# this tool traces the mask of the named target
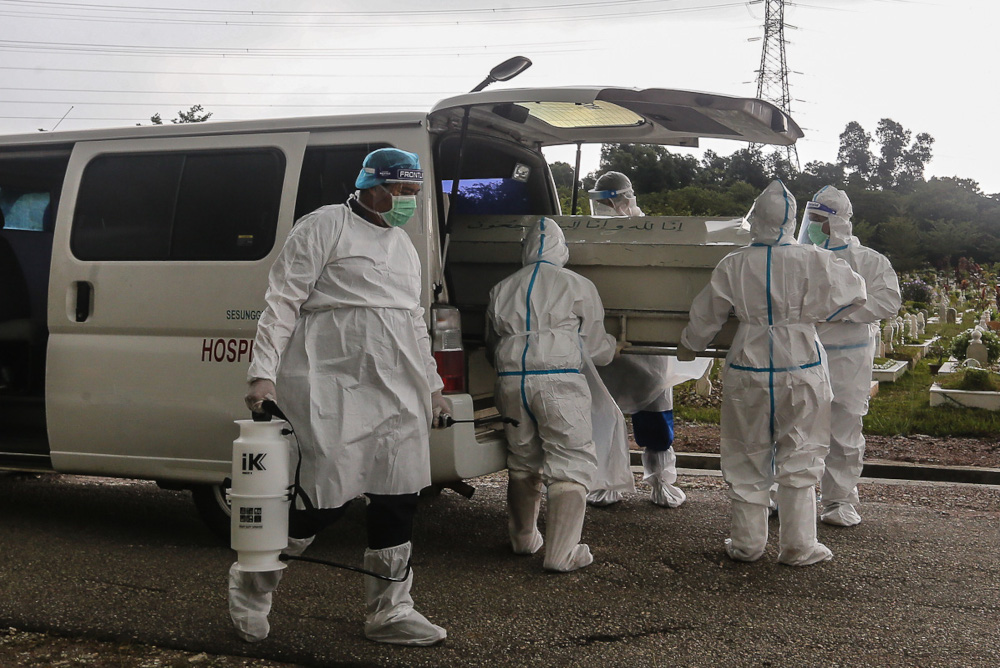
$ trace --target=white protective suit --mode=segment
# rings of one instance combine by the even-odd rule
[[[515,553],[533,553],[543,545],[536,523],[543,481],[548,487],[548,544],[544,566],[549,570],[568,571],[588,565],[593,560],[588,547],[580,543],[587,490],[594,483],[598,468],[592,428],[592,395],[585,373],[587,364],[606,365],[615,354],[615,339],[604,331],[602,300],[591,281],[564,268],[569,255],[563,232],[553,220],[542,217],[527,233],[521,250],[524,267],[497,284],[491,291],[487,317],[487,347],[492,351],[497,372],[496,401],[501,414],[519,421],[519,426],[506,425],[510,482],[508,489],[509,531]],[[627,487],[633,482],[625,462],[624,475],[600,483]]]
[[[832,391],[830,451],[825,460],[825,471],[820,485],[822,506],[820,520],[830,524],[852,527],[862,521],[854,505],[859,502],[857,484],[862,472],[865,441],[862,431],[862,418],[868,411],[873,358],[881,320],[895,316],[900,307],[901,297],[898,279],[888,259],[879,253],[862,245],[852,234],[852,205],[844,191],[828,186],[817,192],[812,201],[821,204],[813,211],[829,220],[829,237],[821,246],[847,262],[866,281],[867,300],[864,306],[846,310],[817,325],[817,331],[827,354]],[[812,243],[807,232],[809,208],[800,231],[800,243]]]
[[[325,206],[302,218],[293,229],[272,268],[266,298],[267,306],[259,320],[249,377],[276,380],[277,401],[294,426],[302,454],[300,484],[317,508],[337,508],[363,493],[388,494],[416,493],[430,484],[428,439],[431,417],[430,393],[443,387],[433,358],[420,300],[420,262],[411,241],[401,228],[380,228],[355,215],[347,205]]]
[[[684,363],[671,356],[654,356],[622,355],[598,370],[605,385],[623,413],[632,415],[634,426],[639,413],[664,413],[659,419],[673,423],[673,385],[703,376],[712,360],[702,359]],[[676,484],[676,456],[669,442],[655,443],[646,441],[636,429],[636,439],[643,451],[644,480],[652,487],[651,499],[655,505],[676,508],[685,502],[687,496]],[[621,499],[621,492],[595,489],[588,496],[588,501],[595,505],[608,505]]]
[[[709,283],[693,301],[687,325],[681,335],[681,345],[693,351],[704,350],[734,310],[740,323],[726,361],[723,378],[724,394],[721,419],[721,466],[732,503],[731,537],[726,542],[727,555],[736,560],[753,561],[762,556],[767,542],[769,493],[772,482],[777,482],[780,513],[779,562],[791,565],[808,565],[832,558],[832,552],[816,540],[816,485],[823,473],[823,460],[829,447],[827,430],[832,392],[814,324],[848,306],[865,304],[864,282],[845,262],[814,247],[797,244],[793,238],[796,202],[780,181],[774,181],[761,193],[749,214],[752,244],[728,255],[716,266]]]
[[[299,483],[315,508],[337,509],[363,493],[386,495],[414,494],[430,484],[428,436],[432,415],[431,393],[444,387],[433,359],[420,301],[420,263],[409,236],[399,227],[379,227],[358,216],[346,204],[323,207],[297,221],[271,269],[265,309],[259,320],[249,378],[275,381],[276,400],[293,425],[301,456]],[[446,632],[415,610],[410,595],[412,571],[405,581],[391,583],[368,576],[366,580],[367,613],[364,634],[374,641],[409,645],[433,645],[446,637]],[[247,640],[260,640],[267,636],[271,595],[283,572],[242,573],[235,563],[230,571],[229,612],[240,636]],[[365,551],[365,566],[371,571],[402,578],[411,552],[410,542],[384,549]],[[289,553],[300,553],[313,540],[289,538]]]
[[[666,507],[679,507],[686,499],[684,492],[674,484],[677,478],[675,453],[672,448],[673,402],[672,385],[702,376],[711,361],[679,362],[675,357],[626,355],[615,359],[598,370],[602,381],[623,413],[633,415],[633,427],[638,413],[645,413],[639,418],[648,418],[651,424],[660,423],[659,433],[646,439],[640,437],[641,430],[636,430],[636,439],[643,451],[644,479],[652,488],[651,499],[654,504]],[[645,213],[638,207],[631,180],[624,174],[610,170],[597,179],[594,187],[589,193],[592,215],[643,217]],[[597,487],[588,494],[588,502],[594,505],[607,506],[622,500],[622,491]]]

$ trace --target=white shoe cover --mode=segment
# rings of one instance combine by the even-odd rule
[[[547,545],[543,568],[559,572],[570,572],[589,565],[594,561],[588,545],[580,543],[586,510],[586,488],[578,483],[565,481],[551,483],[547,490],[547,527],[546,531]]]
[[[823,509],[820,515],[820,520],[826,524],[845,527],[850,527],[860,524],[861,518],[859,514],[853,505],[848,503],[835,503],[828,505],[824,505]]]
[[[726,554],[733,560],[751,562],[760,559],[764,554],[767,542],[768,532],[768,519],[769,509],[765,506],[731,500],[731,523],[730,538],[725,541]]]
[[[542,481],[539,475],[522,471],[509,471],[507,496],[508,512],[508,530],[512,548],[515,554],[530,555],[538,551],[544,543],[543,537],[537,527],[537,520],[541,501]]]
[[[257,572],[247,572],[239,570],[238,562],[232,565],[229,572],[228,599],[231,619],[238,635],[247,642],[257,642],[265,639],[269,632],[268,616],[272,602],[272,592],[280,581],[284,570]]]
[[[282,550],[282,553],[291,556],[301,556],[304,552],[312,543],[315,539],[315,535],[307,538],[299,539],[291,537],[288,538],[288,544],[286,548]]]
[[[777,493],[777,501],[780,509],[779,518],[779,552],[778,561],[783,564],[794,566],[807,566],[832,559],[832,551],[817,541],[816,522],[816,492],[813,486],[798,488],[779,486]]]
[[[433,624],[413,608],[413,601],[410,594],[413,578],[412,569],[404,582],[392,582],[365,575],[366,605],[365,637],[376,642],[415,646],[427,646],[436,644],[447,637],[446,630]],[[408,542],[400,545],[379,550],[366,549],[364,557],[364,567],[373,572],[392,577],[401,577],[406,571],[410,559],[412,544]]]
[[[587,494],[587,504],[601,507],[612,505],[619,502],[623,499],[623,494],[617,490],[593,490]]]
[[[658,506],[676,508],[682,505],[686,500],[686,494],[674,484],[677,480],[676,465],[676,455],[672,448],[664,451],[651,451],[647,449],[642,452],[642,459],[644,470],[644,480],[652,486],[651,501]]]

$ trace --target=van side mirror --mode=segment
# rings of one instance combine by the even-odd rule
[[[478,92],[494,82],[510,80],[531,66],[532,62],[528,58],[521,56],[515,56],[493,67],[487,78],[469,92]]]

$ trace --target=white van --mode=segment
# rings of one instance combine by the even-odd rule
[[[406,226],[423,264],[422,294],[437,355],[458,418],[472,419],[475,410],[489,409],[494,377],[482,353],[483,314],[489,287],[517,267],[521,230],[542,215],[555,216],[567,232],[573,268],[595,279],[609,313],[609,330],[633,342],[656,346],[674,344],[690,302],[732,243],[713,243],[712,224],[704,219],[608,219],[562,215],[554,183],[541,149],[550,145],[610,142],[695,146],[700,136],[787,146],[803,134],[777,107],[760,100],[662,89],[558,88],[475,92],[440,102],[430,113],[397,113],[141,127],[0,137],[0,467],[155,480],[164,486],[193,489],[200,511],[218,526],[228,527],[222,484],[230,469],[231,443],[238,433],[232,420],[244,417],[245,377],[270,266],[296,219],[321,205],[346,201],[365,154],[390,145],[419,154],[426,175],[418,213]],[[504,468],[504,438],[494,422],[435,431],[431,444],[433,481],[446,484]],[[664,288],[635,289],[652,280]]]

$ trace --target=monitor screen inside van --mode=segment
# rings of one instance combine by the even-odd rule
[[[457,200],[452,205],[456,214],[486,215],[528,215],[533,213],[530,208],[527,183],[509,178],[482,178],[478,179],[460,179]],[[451,193],[453,185],[452,180],[441,180],[442,192],[447,195]]]

